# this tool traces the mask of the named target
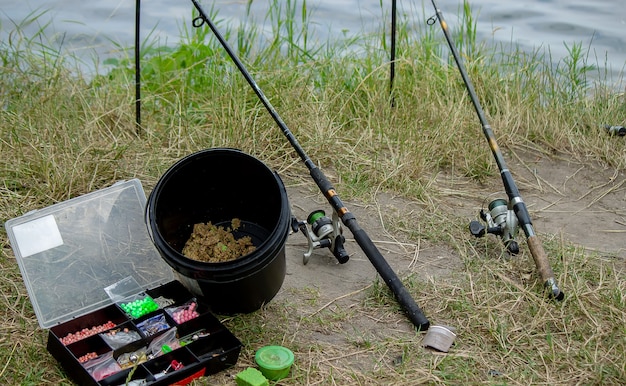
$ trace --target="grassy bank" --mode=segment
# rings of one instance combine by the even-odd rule
[[[314,291],[293,291],[293,299],[274,302],[256,313],[223,319],[244,345],[240,364],[244,369],[257,347],[276,341],[287,342],[299,359],[290,377],[280,384],[621,384],[626,378],[626,284],[623,259],[596,255],[552,238],[545,244],[559,282],[569,295],[560,305],[541,299],[530,254],[509,262],[498,259],[501,251],[494,241],[478,242],[467,235],[467,221],[457,212],[449,188],[437,177],[444,175],[477,189],[499,185],[499,174],[461,79],[437,26],[399,27],[393,107],[389,91],[388,41],[381,34],[320,43],[308,35],[306,7],[289,1],[287,8],[273,8],[266,17],[273,21],[273,35],[264,35],[251,23],[239,30],[220,24],[251,73],[312,160],[329,176],[342,198],[369,204],[381,191],[404,198],[421,206],[420,216],[389,215],[389,231],[409,241],[423,240],[454,252],[464,265],[445,279],[403,276],[406,286],[429,317],[455,325],[461,338],[450,355],[434,355],[420,347],[421,336],[410,332],[405,318],[384,285],[376,282],[362,291],[364,297],[344,312],[327,312]],[[142,125],[136,127],[133,59],[118,59],[111,70],[88,80],[75,72],[72,59],[41,43],[43,36],[27,37],[16,31],[10,43],[0,43],[0,174],[0,217],[2,221],[107,186],[121,179],[139,178],[148,192],[167,168],[183,156],[208,147],[237,147],[275,168],[289,186],[312,184],[304,165],[206,27],[187,28],[185,41],[174,49],[145,44],[142,56]],[[542,53],[506,52],[480,45],[475,39],[471,11],[466,7],[463,20],[453,31],[471,78],[506,158],[525,152],[600,165],[623,173],[626,163],[623,142],[607,135],[599,125],[623,122],[626,112],[624,94],[594,83],[595,70],[585,62],[581,46],[570,46],[570,57],[559,63],[549,63]],[[70,383],[45,348],[46,334],[38,325],[4,229],[1,233],[0,379],[6,384],[51,384]],[[346,330],[362,318],[377,321],[393,333],[380,336]],[[341,348],[333,348],[306,331],[346,335]],[[322,311],[303,316],[297,311],[305,303]],[[233,384],[232,379],[214,378],[197,382]],[[388,352],[401,359],[390,364]]]

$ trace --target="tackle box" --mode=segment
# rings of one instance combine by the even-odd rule
[[[156,385],[185,384],[198,377],[215,373],[234,365],[239,357],[241,343],[210,311],[207,305],[197,299],[176,279],[173,271],[160,256],[149,237],[145,222],[145,193],[139,180],[133,179],[41,209],[7,221],[5,227],[40,326],[48,331],[47,349],[75,382],[81,385]]]

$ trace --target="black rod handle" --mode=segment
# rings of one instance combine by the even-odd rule
[[[323,172],[316,167],[310,170],[311,176],[341,219],[343,224],[350,230],[359,246],[370,261],[378,273],[385,282],[392,292],[412,323],[417,327],[419,331],[426,331],[429,327],[429,322],[423,312],[411,296],[398,277],[367,234],[359,225],[355,217],[344,205],[330,182],[323,173]]]
[[[344,223],[351,231],[357,243],[364,252],[378,273],[393,293],[395,297],[407,316],[418,329],[418,331],[424,331],[428,330],[430,323],[399,278],[388,263],[381,254],[365,231],[358,225],[356,218],[353,217],[345,219]]]

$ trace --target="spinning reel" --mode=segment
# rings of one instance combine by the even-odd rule
[[[476,237],[482,237],[486,234],[493,234],[501,238],[510,255],[516,255],[519,251],[519,246],[515,239],[519,228],[518,219],[514,211],[509,208],[505,199],[498,199],[491,201],[488,207],[488,212],[481,208],[480,215],[481,219],[487,224],[487,228],[477,220],[470,221],[469,228],[471,234]]]
[[[292,229],[295,233],[299,230],[307,237],[308,245],[308,249],[303,255],[303,265],[307,264],[312,253],[315,248],[321,248],[325,247],[329,248],[340,264],[344,264],[348,261],[349,255],[344,247],[345,238],[342,234],[341,224],[337,214],[333,211],[332,220],[327,216],[323,210],[317,210],[310,213],[306,221],[299,221],[294,217],[292,217]]]

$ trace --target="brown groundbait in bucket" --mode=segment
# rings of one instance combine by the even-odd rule
[[[217,313],[243,313],[255,311],[274,297],[282,285],[286,271],[285,254],[285,243],[289,232],[291,215],[285,188],[280,178],[259,160],[238,150],[217,148],[197,152],[182,159],[172,166],[161,178],[151,193],[146,207],[146,221],[155,246],[165,261],[178,273],[179,279],[192,293],[201,298]],[[182,251],[193,231],[195,224],[211,222],[217,226],[230,226],[234,218],[240,219],[240,225],[231,231],[236,240],[248,236],[255,248],[252,252],[230,261],[220,262],[210,262],[196,261],[183,255]]]
[[[199,223],[194,225],[192,233],[182,250],[183,255],[193,260],[213,263],[231,261],[253,252],[256,248],[249,236],[244,236],[236,239],[232,231],[236,231],[241,225],[240,219],[233,219],[229,226],[220,226],[214,225],[210,222],[206,223]]]

